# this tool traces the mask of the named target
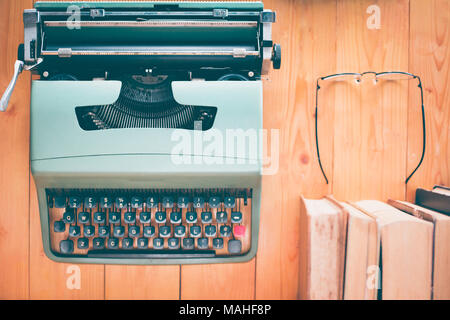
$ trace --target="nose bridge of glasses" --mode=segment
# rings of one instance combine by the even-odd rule
[[[371,78],[373,82],[373,84],[376,84],[377,82],[377,73],[373,71],[367,71],[360,74],[359,78],[358,78],[355,80],[359,83],[361,82],[363,78]]]
[[[363,78],[368,75],[372,75],[372,78],[375,85],[377,81],[377,73],[372,71],[366,71],[368,72],[358,73],[343,73],[335,74],[320,78],[319,80],[324,81],[355,81],[357,84],[361,83]]]

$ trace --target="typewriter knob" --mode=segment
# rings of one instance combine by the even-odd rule
[[[273,67],[275,69],[280,69],[281,65],[281,45],[279,44],[274,44],[273,49],[273,53],[272,57]]]
[[[24,56],[24,44],[20,44],[18,47],[18,60],[23,61],[25,61]]]

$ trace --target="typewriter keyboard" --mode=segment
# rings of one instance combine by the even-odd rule
[[[251,242],[251,211],[252,189],[194,189],[112,190],[79,190],[47,189],[47,198],[49,210],[50,238],[52,251],[63,256],[83,256],[99,258],[185,258],[227,256],[244,254],[250,250]]]

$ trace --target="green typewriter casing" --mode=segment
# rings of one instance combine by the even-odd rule
[[[37,2],[34,9],[24,12],[25,40],[22,54],[25,65],[42,79],[32,81],[31,104],[31,168],[38,194],[44,252],[49,258],[57,262],[116,264],[179,264],[241,262],[250,260],[257,253],[261,189],[262,163],[262,142],[259,136],[262,126],[262,85],[261,76],[268,73],[268,63],[279,64],[279,48],[274,47],[271,38],[271,25],[275,20],[274,12],[264,9],[261,2]],[[78,255],[62,255],[51,249],[48,190],[69,189],[147,189],[247,188],[252,190],[251,245],[249,251],[242,254],[209,258],[95,258]],[[133,74],[172,75],[171,88],[174,100],[181,105],[214,106],[217,110],[212,126],[206,131],[172,127],[135,127],[131,126],[87,130],[81,126],[75,108],[87,106],[102,106],[112,104],[119,99],[123,84],[119,77],[127,71]],[[240,157],[221,153],[212,156],[223,159],[221,163],[195,163],[196,158],[215,160],[203,150],[193,149],[189,156],[193,161],[189,164],[178,164],[173,161],[174,136],[184,136],[194,140],[199,133],[214,130],[224,133],[229,130],[255,131],[258,135],[257,152]],[[63,24],[73,13],[71,6],[78,8],[80,27],[70,28]],[[60,74],[76,74],[73,78]],[[219,78],[227,73],[232,76]]]

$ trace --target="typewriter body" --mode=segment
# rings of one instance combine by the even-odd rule
[[[262,144],[258,134],[262,127],[262,77],[271,67],[280,68],[280,47],[271,42],[271,24],[276,21],[274,12],[264,9],[261,2],[36,2],[34,9],[24,11],[25,40],[20,48],[15,77],[25,68],[34,74],[31,96],[31,168],[38,194],[44,252],[53,261],[77,263],[128,264],[178,264],[240,262],[249,260],[256,254],[258,238],[262,165]],[[213,153],[195,143],[215,132],[211,137],[222,136],[231,147],[218,149]],[[256,132],[258,139],[253,141],[237,134],[230,139],[226,131],[242,133]],[[242,141],[254,152],[235,153]],[[7,92],[2,99],[4,103],[11,93]],[[8,90],[14,88],[14,79]]]

